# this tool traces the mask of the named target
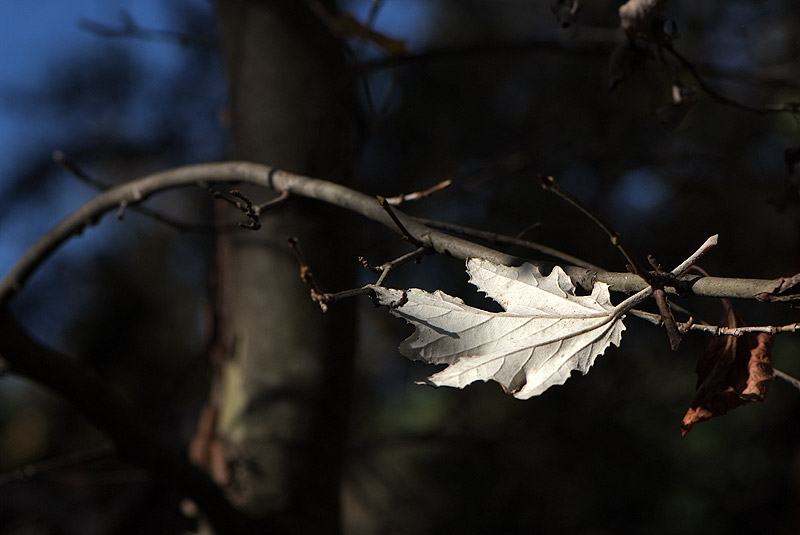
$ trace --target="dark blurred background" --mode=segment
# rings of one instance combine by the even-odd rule
[[[406,207],[409,213],[512,235],[538,223],[528,237],[609,269],[623,272],[625,261],[593,223],[539,186],[538,174],[550,174],[612,224],[640,260],[652,252],[666,267],[679,263],[711,234],[720,233],[720,243],[701,263],[714,276],[769,278],[800,272],[798,176],[787,169],[783,151],[800,145],[800,121],[792,114],[750,114],[698,92],[698,102],[677,128],[666,130],[655,111],[670,100],[673,82],[697,85],[675,62],[653,58],[609,92],[610,56],[622,40],[616,2],[587,2],[576,22],[562,29],[548,2],[525,0],[347,0],[339,6],[386,36],[404,40],[410,57],[393,57],[366,38],[350,40],[363,69],[358,151],[351,155],[351,185],[368,194],[395,195],[453,179],[451,188]],[[410,329],[367,301],[360,303],[356,388],[343,493],[345,533],[798,533],[800,392],[779,380],[764,401],[705,423],[681,439],[679,425],[695,391],[694,365],[709,340],[701,334],[687,334],[678,352],[670,352],[665,333],[631,317],[621,345],[599,358],[592,371],[525,403],[509,397],[495,384],[475,384],[462,391],[415,386],[434,369],[406,361],[395,349]],[[96,191],[52,162],[51,153],[60,149],[96,179],[112,184],[178,165],[227,158],[226,82],[213,3],[198,0],[131,2],[10,2],[0,4],[0,136],[7,153],[0,163],[0,269],[5,273],[33,241]],[[122,222],[109,216],[51,257],[12,306],[35,336],[83,361],[128,398],[151,427],[174,443],[188,443],[209,386],[203,325],[212,237],[201,231],[182,232],[128,209]],[[179,533],[192,527],[179,513],[178,496],[154,483],[148,474],[116,460],[104,439],[62,401],[36,386],[9,375],[0,378],[0,532],[17,535],[63,533]],[[674,47],[696,64],[707,82],[723,95],[752,106],[800,100],[800,5],[790,1],[671,1],[666,12],[681,32]],[[393,275],[390,286],[439,289],[476,301],[460,261],[430,257]],[[212,200],[203,190],[157,196],[147,206],[171,217],[205,226],[211,219]],[[389,232],[365,222],[353,238],[361,255],[377,265],[409,250]],[[750,324],[788,324],[799,318],[787,305],[735,304]],[[800,341],[785,334],[774,345],[775,366],[800,376]],[[679,302],[709,322],[722,315],[720,302],[699,299]]]

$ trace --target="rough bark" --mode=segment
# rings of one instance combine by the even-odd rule
[[[227,485],[235,502],[256,515],[270,516],[291,533],[336,533],[339,528],[339,479],[345,435],[354,328],[352,303],[323,315],[299,277],[298,264],[285,242],[288,235],[297,236],[311,263],[327,258],[325,271],[344,288],[353,285],[346,243],[352,240],[345,225],[331,225],[325,213],[329,209],[309,200],[293,199],[274,214],[263,216],[261,230],[234,233],[221,238],[220,251],[224,314],[220,333],[229,351],[220,371],[218,430],[229,469]],[[266,1],[224,0],[218,1],[223,46],[230,79],[233,157],[339,180],[347,156],[352,81],[339,44],[305,2],[293,0]],[[240,188],[256,202],[264,201],[264,190]],[[243,215],[227,207],[228,217],[241,220]]]

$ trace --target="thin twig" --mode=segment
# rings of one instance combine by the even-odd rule
[[[530,225],[519,231],[515,237],[517,239],[523,239],[526,235],[534,230],[536,230],[541,227],[541,222],[535,222]]]
[[[76,177],[99,190],[103,191],[108,189],[111,185],[97,179],[86,172],[75,162],[63,152],[59,150],[57,150],[52,153],[52,160]]]
[[[403,223],[395,213],[390,203],[382,196],[376,196],[379,204],[390,217],[401,233],[403,238],[417,246],[421,245],[419,241],[414,237],[411,234]]]
[[[385,198],[385,200],[389,205],[398,206],[405,202],[419,200],[427,197],[450,186],[453,180],[447,179],[424,190]]]
[[[288,237],[287,241],[297,260],[300,268],[300,279],[309,286],[312,300],[318,304],[323,313],[328,312],[328,304],[341,300],[362,295],[371,295],[375,292],[366,286],[361,288],[352,289],[334,293],[328,293],[321,291],[300,247],[297,237]]]
[[[800,113],[800,102],[791,102],[783,104],[775,104],[758,107],[747,105],[725,96],[721,94],[708,84],[700,74],[696,66],[676,50],[671,43],[666,42],[662,45],[672,56],[678,60],[681,64],[692,76],[701,89],[715,102],[733,107],[742,111],[763,115],[774,113],[790,113],[795,114]]]
[[[312,301],[318,303],[323,313],[328,311],[327,303],[325,299],[325,293],[321,291],[317,284],[314,276],[299,246],[298,238],[294,237],[288,237],[287,241],[291,249],[294,253],[298,262],[300,270],[300,279],[309,286]]]
[[[793,386],[800,391],[800,380],[780,370],[773,367],[773,371],[776,376],[782,379],[787,382]]]
[[[238,190],[232,189],[228,191],[228,196],[218,191],[211,189],[212,197],[228,202],[242,212],[249,220],[247,223],[239,223],[240,227],[252,230],[259,230],[261,227],[259,216],[260,211],[258,207],[254,206],[251,200]]]
[[[364,287],[358,288],[332,293],[324,293],[320,295],[317,301],[319,302],[321,307],[326,306],[323,311],[327,310],[327,305],[342,300],[364,295],[372,295],[375,293],[370,287],[366,286]]]
[[[240,228],[239,224],[221,225],[184,222],[170,217],[160,212],[138,204],[131,204],[124,200],[119,203],[119,207],[116,216],[118,220],[122,219],[123,214],[129,208],[145,216],[174,229],[179,232],[198,233],[206,234],[220,232],[228,232]],[[52,153],[53,160],[78,179],[100,191],[106,191],[115,186],[110,183],[96,178],[87,172],[63,152],[57,150]]]
[[[597,225],[608,235],[611,242],[622,254],[625,258],[633,273],[646,277],[645,271],[628,251],[621,239],[619,233],[613,230],[597,215],[592,210],[576,197],[566,190],[557,184],[552,176],[539,175],[543,189],[554,193],[571,204],[589,218]]]
[[[603,269],[584,260],[545,245],[523,239],[455,224],[428,219],[420,218],[414,219],[429,227],[487,241],[492,244],[517,246],[541,253],[571,265],[578,266],[588,269],[602,271]]]
[[[715,336],[734,336],[738,337],[750,333],[766,333],[772,335],[783,333],[795,333],[800,332],[800,323],[796,323],[780,326],[756,326],[726,327],[702,323],[695,323],[692,318],[686,322],[677,322],[677,327],[684,332],[695,331],[706,333]],[[661,315],[638,310],[630,310],[630,314],[656,325],[663,325],[663,320]]]
[[[282,205],[290,196],[289,192],[285,191],[279,193],[276,197],[259,205],[255,209],[255,214],[260,215],[265,211],[274,209]]]
[[[362,257],[358,257],[364,267],[376,273],[382,273],[374,284],[374,286],[381,286],[391,271],[411,261],[417,261],[426,255],[431,253],[431,249],[424,247],[419,247],[412,252],[407,253],[396,259],[377,266],[370,266],[368,262]]]
[[[671,349],[675,352],[678,348],[681,340],[681,334],[673,315],[668,298],[664,289],[664,284],[660,282],[660,277],[652,277],[650,283],[654,290],[653,295],[659,311],[661,315],[665,329],[668,335]],[[648,259],[655,271],[655,275],[663,275],[662,267],[655,259],[652,255],[648,255]]]

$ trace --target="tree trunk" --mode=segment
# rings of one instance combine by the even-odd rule
[[[217,435],[221,438],[227,468],[225,482],[235,502],[258,517],[268,517],[292,533],[335,533],[340,530],[339,483],[346,431],[354,336],[354,312],[352,304],[338,305],[325,315],[309,297],[309,290],[299,278],[299,264],[287,245],[287,236],[297,236],[312,268],[323,278],[337,281],[340,289],[353,281],[355,263],[345,244],[352,240],[343,221],[333,229],[328,209],[309,201],[290,199],[282,207],[262,214],[260,231],[238,231],[219,238],[218,258],[223,310],[220,332],[227,353],[219,370]],[[353,94],[352,73],[345,63],[340,45],[306,2],[294,0],[219,0],[218,5],[223,46],[230,82],[233,157],[267,164],[296,172],[340,180],[349,155]],[[271,193],[243,188],[242,192],[255,202],[264,202]],[[228,205],[220,205],[229,220],[246,221],[245,216]]]

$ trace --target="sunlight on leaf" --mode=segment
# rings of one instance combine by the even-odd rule
[[[586,374],[596,358],[611,344],[619,345],[624,328],[621,315],[615,313],[606,284],[596,283],[590,296],[576,296],[574,284],[559,266],[545,278],[534,265],[527,264],[517,267],[498,265],[485,260],[472,258],[467,263],[470,282],[504,308],[504,312],[494,313],[468,306],[462,300],[439,291],[431,293],[416,289],[405,291],[373,286],[379,303],[390,307],[391,313],[414,325],[416,331],[400,345],[400,352],[409,358],[433,364],[448,364],[447,368],[429,377],[428,383],[437,386],[464,387],[476,381],[497,381],[509,393],[522,400],[541,394],[551,386],[563,384],[574,370]]]

